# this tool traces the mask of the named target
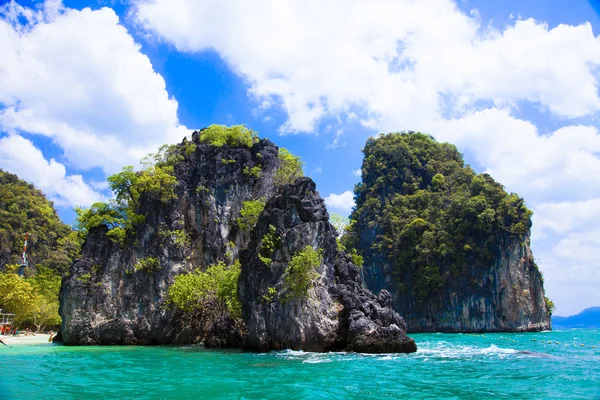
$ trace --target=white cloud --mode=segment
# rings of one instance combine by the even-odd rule
[[[361,177],[362,175],[362,169],[358,169],[353,171],[352,170],[352,175],[356,177]]]
[[[97,201],[106,201],[105,197],[86,184],[80,175],[67,175],[64,165],[52,159],[47,161],[40,150],[35,147],[32,142],[18,135],[13,135],[0,138],[0,168],[14,173],[23,179],[32,183],[46,194],[57,206],[88,206]]]
[[[58,0],[46,1],[44,10],[34,10],[22,7],[12,2],[0,8],[0,112],[0,130],[11,133],[22,131],[49,137],[62,149],[70,167],[82,170],[100,166],[108,173],[116,172],[124,165],[137,163],[141,157],[164,143],[174,143],[189,132],[179,124],[177,117],[178,102],[168,95],[163,78],[154,71],[150,62],[110,8],[76,10],[64,8]]]
[[[575,307],[599,301],[588,288],[580,292],[587,297],[580,299],[567,295],[575,286],[575,282],[561,284],[565,274],[577,275],[585,269],[590,284],[600,288],[600,277],[591,272],[596,266],[592,258],[565,263],[568,246],[591,255],[588,244],[572,235],[592,231],[591,224],[598,212],[585,202],[600,198],[600,134],[598,130],[600,41],[588,23],[577,26],[560,25],[551,29],[543,22],[510,18],[503,30],[493,30],[476,13],[465,14],[450,0],[383,0],[379,1],[351,0],[288,2],[261,0],[257,2],[231,1],[227,7],[216,1],[197,2],[192,0],[136,0],[135,17],[142,27],[185,52],[197,52],[212,48],[248,83],[250,95],[256,99],[264,113],[271,107],[282,107],[289,117],[281,132],[315,131],[320,122],[331,119],[359,121],[363,126],[377,131],[418,130],[434,134],[438,139],[455,143],[511,191],[518,191],[539,214],[535,219],[533,244],[542,257],[549,297],[557,299],[559,310],[577,311]],[[547,121],[557,122],[563,128],[550,130],[522,117],[519,108],[523,103],[534,109]],[[543,214],[552,210],[551,202],[583,206],[576,216],[551,218]],[[348,211],[352,192],[327,197],[329,206],[344,204]]]
[[[499,106],[511,105],[514,101],[525,100],[535,102],[557,115],[571,117],[587,115],[600,109],[594,65],[600,64],[600,42],[593,34],[590,24],[575,27],[561,25],[551,30],[544,24],[529,20],[516,21],[502,33],[480,26],[477,18],[461,13],[453,2],[447,0],[367,2],[363,0],[319,2],[232,1],[228,8],[211,1],[200,4],[192,0],[150,0],[137,3],[137,18],[144,27],[175,45],[179,50],[193,52],[213,48],[251,85],[250,92],[261,101],[282,105],[290,117],[283,129],[290,131],[311,131],[322,116],[349,112],[358,105],[365,111],[364,120],[375,120],[383,129],[420,128],[428,121],[438,120],[441,113],[453,114],[466,112],[481,100],[491,101]]]
[[[331,194],[324,199],[327,206],[330,208],[336,209],[345,212],[350,212],[355,205],[354,200],[354,196],[352,191],[346,191],[340,194]]]

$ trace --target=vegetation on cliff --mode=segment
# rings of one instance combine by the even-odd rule
[[[238,297],[238,280],[240,273],[240,264],[237,259],[233,264],[229,265],[223,261],[210,266],[204,271],[197,269],[190,273],[176,276],[173,284],[169,287],[166,302],[168,306],[177,308],[201,323],[204,327],[209,327],[221,317],[228,316],[238,321],[241,316],[241,303]]]
[[[58,294],[61,278],[65,274],[80,250],[82,238],[67,225],[61,222],[52,203],[38,190],[33,185],[21,180],[17,176],[0,170],[0,308],[15,313],[15,323],[19,325],[37,325],[38,330],[47,325],[60,324],[58,313]],[[25,232],[29,232],[27,255],[29,266],[25,271],[25,278],[20,278],[17,274],[18,265],[21,261]]]
[[[355,187],[356,206],[351,216],[352,223],[348,226],[343,242],[349,248],[361,248],[361,237],[372,231],[371,247],[364,252],[376,252],[383,255],[393,268],[401,292],[413,291],[417,298],[423,299],[443,289],[454,278],[464,273],[467,267],[489,265],[501,241],[507,237],[521,237],[529,231],[532,213],[525,205],[523,199],[515,194],[510,194],[488,174],[476,174],[465,162],[455,146],[447,143],[438,143],[430,136],[418,132],[384,134],[368,140],[365,147],[362,171],[363,181]]]

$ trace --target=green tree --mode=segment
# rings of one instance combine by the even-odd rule
[[[329,213],[330,217],[329,218],[330,222],[335,228],[337,232],[339,237],[343,236],[350,221],[347,217],[342,216],[341,214],[335,213]]]
[[[523,199],[515,194],[510,194],[488,174],[476,174],[463,160],[456,147],[447,143],[438,143],[431,136],[413,132],[382,135],[368,140],[364,149],[363,181],[355,187],[355,208],[351,216],[352,223],[342,241],[348,249],[360,249],[368,262],[384,258],[392,267],[397,281],[421,299],[435,297],[437,293],[471,268],[480,268],[490,264],[499,243],[508,238],[518,238],[530,230],[532,213],[525,205]]]
[[[219,147],[224,145],[228,145],[232,147],[250,147],[258,141],[258,134],[242,125],[227,126],[223,125],[212,125],[200,131],[200,141]]]
[[[243,231],[249,232],[256,224],[260,215],[265,207],[265,202],[263,198],[258,200],[252,200],[244,201],[242,208],[240,211],[240,217],[237,218],[236,221],[240,229]]]
[[[279,148],[279,157],[280,165],[275,175],[274,180],[275,185],[278,187],[293,183],[298,178],[304,176],[303,167],[304,163],[300,159],[300,157],[292,154],[285,148]]]
[[[18,326],[33,318],[34,314],[39,311],[36,294],[32,285],[24,279],[13,272],[18,268],[17,264],[12,266],[7,266],[7,271],[0,274],[0,309],[16,314],[13,323]]]
[[[209,266],[204,272],[198,269],[190,273],[176,276],[173,283],[168,289],[167,298],[167,305],[181,310],[187,313],[193,313],[200,312],[202,323],[209,327],[219,318],[227,315],[235,319],[241,318],[241,303],[238,297],[238,281],[241,269],[240,262],[236,260],[231,266],[222,262]]]
[[[319,277],[317,270],[322,262],[322,249],[315,250],[310,246],[306,246],[303,250],[294,254],[288,265],[284,274],[284,293],[283,297],[284,301],[295,301],[305,299],[307,296],[309,288],[312,286],[313,281]]]

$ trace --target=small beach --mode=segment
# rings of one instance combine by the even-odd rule
[[[22,346],[31,345],[48,344],[50,335],[48,334],[37,334],[25,336],[23,335],[17,336],[8,335],[6,336],[0,336],[0,340],[1,340],[6,344],[10,346]]]

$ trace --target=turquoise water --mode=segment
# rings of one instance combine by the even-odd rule
[[[209,351],[197,346],[183,347],[73,347],[50,345],[0,347],[0,398],[7,398],[166,398],[283,399],[449,398],[460,399],[508,398],[539,399],[565,398],[600,399],[600,330],[571,330],[539,333],[470,335],[456,334],[423,334],[413,335],[419,347],[418,353],[407,355],[363,355],[351,353],[308,353],[289,351],[260,354],[231,351]]]

